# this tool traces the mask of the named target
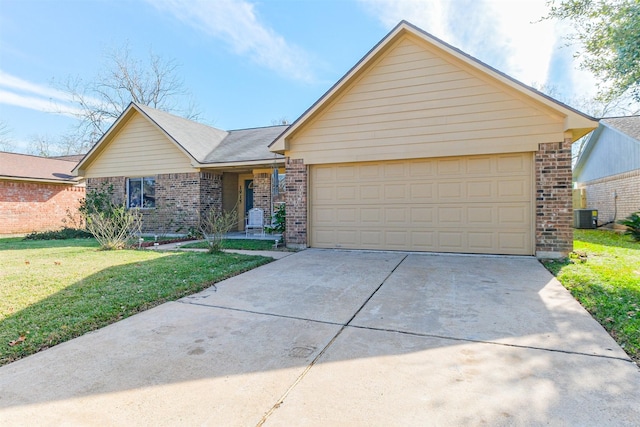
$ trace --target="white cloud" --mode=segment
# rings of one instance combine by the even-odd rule
[[[405,19],[446,42],[528,85],[544,85],[555,86],[567,97],[585,94],[593,85],[593,80],[585,78],[584,72],[578,71],[571,57],[572,52],[569,48],[558,52],[563,33],[568,27],[549,21],[539,21],[547,12],[546,0],[359,0],[365,9],[386,27],[390,28]],[[560,71],[552,69],[554,55],[566,58],[565,65],[572,65]]]
[[[55,113],[70,116],[78,114],[80,110],[70,104],[71,100],[69,94],[40,84],[30,82],[0,70],[0,103],[48,113]]]
[[[297,80],[311,82],[314,78],[309,62],[308,55],[300,48],[290,43],[280,35],[260,21],[254,9],[254,4],[243,0],[146,0],[152,5],[161,10],[167,11],[184,23],[212,37],[220,39],[226,42],[236,54],[247,56],[260,65]]]

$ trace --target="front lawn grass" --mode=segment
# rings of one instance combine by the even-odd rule
[[[228,253],[213,254],[192,252],[173,252],[140,250],[100,251],[94,239],[42,241],[23,241],[19,239],[0,239],[0,366],[158,305],[202,290],[217,282],[271,261],[269,258]]]
[[[275,238],[271,240],[249,239],[225,239],[223,243],[224,249],[257,250],[287,250],[286,248],[280,247],[276,249],[274,247]],[[206,249],[208,248],[207,243],[203,241],[185,244],[180,247],[185,248],[192,248]]]
[[[568,260],[545,262],[545,265],[572,294],[605,328],[635,362],[640,362],[640,243],[632,241],[630,237],[609,231],[599,230],[575,230],[574,239],[574,251]]]

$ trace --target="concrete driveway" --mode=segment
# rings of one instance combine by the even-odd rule
[[[0,425],[272,425],[276,426],[309,425],[638,425],[640,418],[640,371],[609,336],[534,258],[492,257],[319,250],[306,250],[223,282],[199,294],[161,306],[17,362],[0,368]]]

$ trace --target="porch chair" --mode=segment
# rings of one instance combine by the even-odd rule
[[[253,208],[248,211],[246,219],[245,230],[245,236],[248,237],[250,231],[259,230],[262,237],[266,236],[265,235],[264,212],[261,208]]]

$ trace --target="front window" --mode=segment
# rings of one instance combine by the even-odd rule
[[[130,208],[155,208],[155,178],[149,177],[145,177],[143,178],[129,178],[127,181],[127,206]]]

